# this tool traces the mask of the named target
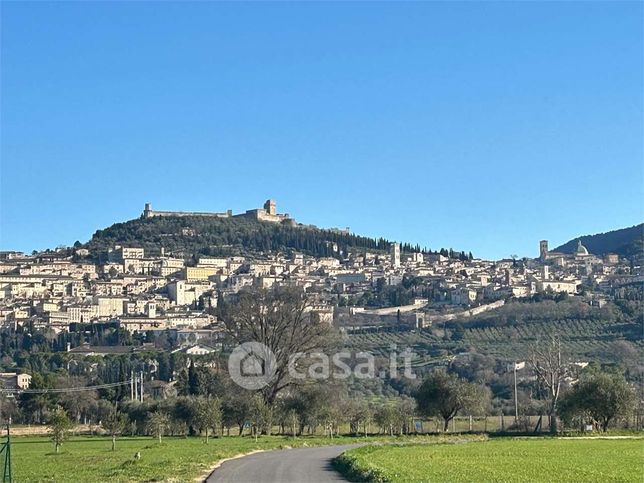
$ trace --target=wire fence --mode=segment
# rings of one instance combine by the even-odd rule
[[[457,416],[448,424],[448,432],[456,433],[465,432],[498,433],[527,433],[546,434],[550,432],[549,417],[545,415],[520,415],[516,420],[514,416],[500,415],[491,416]],[[644,429],[644,415],[637,412],[632,414],[622,415],[615,418],[610,427],[611,430],[635,430],[640,431]],[[415,419],[415,432],[426,434],[443,432],[444,422],[441,418],[429,418],[427,419]],[[597,431],[600,429],[586,421],[577,425],[568,425],[558,418],[558,431],[578,431],[582,432]]]

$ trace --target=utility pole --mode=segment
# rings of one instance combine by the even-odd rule
[[[4,460],[2,480],[3,483],[7,482],[12,483],[11,460],[11,449],[10,430],[10,426],[11,420],[10,418],[6,426],[7,436],[7,442],[3,443],[0,450],[0,454],[4,453]]]
[[[143,371],[140,371],[140,402],[143,402],[144,387],[143,386]]]
[[[518,407],[518,400],[517,377],[517,370],[522,370],[525,366],[525,361],[517,362],[513,360],[513,369],[512,367],[513,372],[514,384],[514,395],[515,417],[515,425],[519,424],[518,423],[518,418],[519,414]]]
[[[131,395],[129,399],[134,400],[135,396],[134,389],[134,373],[135,372],[131,371],[130,386],[130,391]]]
[[[518,424],[518,407],[517,386],[517,364],[518,363],[514,362],[514,391],[515,413],[515,426],[519,425]]]
[[[136,399],[138,400],[138,375],[137,377],[133,376],[134,386],[134,391],[133,400]]]

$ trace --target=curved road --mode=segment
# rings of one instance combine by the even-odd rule
[[[226,461],[207,478],[206,483],[238,482],[243,483],[291,483],[346,482],[344,478],[331,467],[331,460],[346,450],[360,445],[338,445],[332,446],[268,451],[254,454]]]

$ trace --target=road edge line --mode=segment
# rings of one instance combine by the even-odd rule
[[[260,449],[238,454],[230,457],[219,460],[212,466],[207,471],[204,471],[203,475],[195,479],[194,481],[197,482],[205,483],[210,475],[223,464],[228,461],[237,459],[257,453],[265,452],[267,451],[263,449]]]

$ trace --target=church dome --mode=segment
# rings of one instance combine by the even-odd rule
[[[585,256],[589,255],[587,248],[582,245],[581,240],[578,240],[578,245],[576,251],[576,255],[579,256]]]

